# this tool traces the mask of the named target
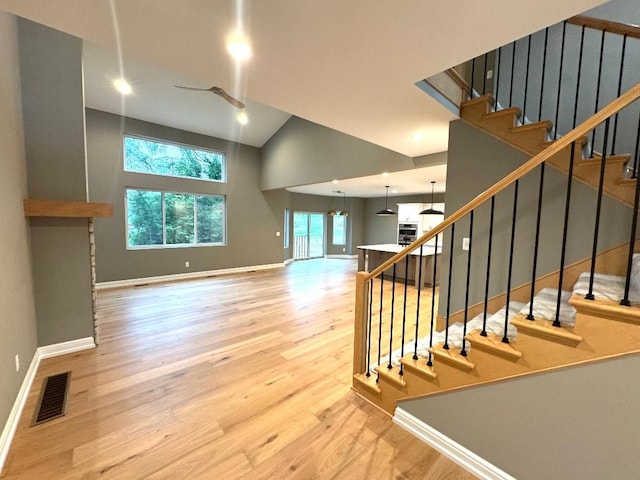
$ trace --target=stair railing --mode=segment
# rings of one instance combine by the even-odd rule
[[[580,160],[575,153],[581,151],[583,137],[603,124],[605,133],[609,131],[612,118],[633,104],[640,96],[640,82],[612,102],[453,213],[438,225],[408,246],[369,272],[359,271],[356,276],[353,374],[369,377],[380,374],[382,369],[404,375],[404,364],[401,360],[397,369],[398,358],[404,357],[408,349],[412,349],[411,358],[416,361],[423,356],[425,370],[433,365],[436,296],[440,295],[439,303],[446,311],[444,322],[445,331],[441,349],[450,350],[451,289],[454,281],[464,281],[466,285],[464,305],[462,338],[456,340],[460,345],[459,354],[464,357],[466,353],[467,324],[469,319],[469,279],[486,276],[481,337],[494,333],[505,344],[509,344],[509,296],[512,290],[511,280],[518,213],[518,189],[521,179],[539,168],[541,185],[544,181],[544,164],[552,157],[569,152],[567,183],[557,301],[560,306],[571,200],[574,164]],[[500,199],[512,202],[511,224],[509,229],[508,276],[506,288],[507,302],[504,323],[500,332],[487,332],[487,323],[490,268],[496,264],[495,257],[499,252],[492,251],[492,241],[494,234],[494,212],[499,193]],[[477,254],[487,257],[487,272],[472,271],[471,257],[475,254],[473,224],[474,212],[486,205],[490,210],[488,249]],[[466,274],[464,279],[454,279],[452,266],[454,246],[458,234],[456,227],[464,219],[468,219],[468,232],[469,246],[466,260]],[[433,261],[433,281],[430,289],[422,289],[422,259],[432,252],[437,258],[440,246],[445,244],[448,235],[448,268]],[[636,235],[638,205],[640,198],[640,176],[635,181],[635,200],[632,216],[625,293],[620,305],[629,305],[629,287],[631,266]],[[591,264],[595,265],[598,244],[604,176],[607,156],[604,152],[601,157],[597,207],[594,213],[594,232]],[[412,252],[420,263],[416,288],[408,288],[409,259]],[[431,293],[431,312],[424,313],[420,308],[420,297],[425,292]],[[447,292],[443,295],[436,286],[438,268],[447,277]],[[536,240],[532,260],[533,283],[535,284],[538,242]],[[536,221],[536,238],[539,234],[542,201],[539,197]],[[429,345],[419,345],[419,337],[423,331],[428,332]],[[561,327],[560,309],[557,308],[553,326]],[[433,239],[435,246],[425,244]],[[534,287],[529,302],[533,302]],[[592,267],[591,286],[594,281]],[[640,133],[640,116],[637,121]],[[540,185],[539,196],[544,191]],[[609,139],[605,136],[605,148]],[[424,321],[430,322],[425,329]]]
[[[556,139],[582,122],[605,104],[620,96],[623,90],[640,81],[640,27],[586,16],[575,16],[565,21],[529,35],[467,62],[466,67],[470,98],[477,95],[491,94],[496,100],[495,110],[511,107],[520,107],[522,124],[552,119],[554,123],[552,139]],[[628,111],[623,119],[616,115],[610,126],[608,154],[615,155],[617,151],[631,151],[635,133],[628,125],[633,123],[634,112]],[[603,151],[604,133],[601,128],[590,131],[590,154]],[[631,178],[635,178],[638,171],[638,158],[627,167]]]

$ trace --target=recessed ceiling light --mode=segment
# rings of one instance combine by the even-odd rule
[[[418,132],[419,133],[415,133],[412,135],[412,139],[415,141],[420,141],[424,139],[425,137],[426,136],[422,133]]]
[[[240,124],[245,125],[248,123],[248,118],[247,114],[243,111],[237,114],[237,119]]]
[[[124,95],[128,95],[132,93],[132,88],[130,84],[125,80],[121,78],[116,79],[112,82],[114,86],[117,91]]]
[[[398,190],[396,189],[392,189],[392,193],[398,193]]]
[[[389,175],[389,173],[387,172],[383,172],[381,175],[384,177],[388,177]]]
[[[238,61],[243,61],[251,57],[252,53],[251,47],[247,41],[243,38],[237,38],[237,37],[227,42],[226,46],[227,50],[232,57],[233,58]]]
[[[338,184],[339,182],[339,180],[335,179],[331,182],[334,184]]]

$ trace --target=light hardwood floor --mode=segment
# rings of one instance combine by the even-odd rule
[[[350,388],[352,351],[355,262],[344,260],[314,260],[297,262],[280,270],[102,292],[97,297],[101,342],[97,349],[43,361],[32,388],[1,478],[12,479],[390,479],[474,479],[472,475],[392,423],[388,416],[355,395]],[[72,376],[66,416],[38,426],[29,427],[44,376],[70,370]]]

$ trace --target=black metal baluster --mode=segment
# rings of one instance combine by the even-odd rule
[[[481,336],[487,337],[486,326],[488,314],[488,298],[489,290],[490,270],[491,264],[492,242],[493,230],[494,218],[495,200],[495,196],[491,196],[491,205],[490,216],[488,245],[487,260],[486,279],[485,288],[484,307],[483,318],[483,324]]]
[[[624,68],[625,54],[627,38],[627,35],[623,35],[623,40],[621,57],[620,72],[618,82],[617,97],[620,97],[621,93]],[[611,155],[615,155],[617,135],[617,130],[619,113],[618,111],[615,115],[614,125],[612,139],[612,144]]]
[[[555,318],[553,324],[554,327],[561,327],[561,324],[559,320],[564,272],[566,249],[568,233],[568,225],[570,214],[570,207],[574,165],[575,151],[578,146],[578,142],[572,142],[571,147],[570,159],[567,180],[565,207],[561,253],[558,289]]]
[[[538,120],[541,121],[543,117],[542,116],[543,101],[545,77],[546,73],[546,64],[547,50],[549,29],[548,26],[545,30],[543,52],[542,68],[541,79],[541,84],[539,106],[539,116]]]
[[[560,64],[558,82],[558,89],[556,105],[556,113],[554,125],[555,130],[554,139],[557,139],[559,134],[558,135],[559,125],[558,126],[559,118],[559,114],[561,93],[562,79],[563,72],[564,54],[565,49],[566,27],[566,20],[563,24],[562,36],[560,58]]]
[[[471,87],[470,92],[470,99],[473,99],[475,74],[475,65],[476,59],[475,56],[472,60],[471,78],[470,87]]]
[[[512,275],[514,245],[516,224],[517,206],[518,196],[519,180],[516,180],[514,186],[514,197],[512,219],[511,234],[509,258],[508,273],[508,279],[506,295],[505,317],[504,330],[502,341],[504,343],[510,343],[507,335],[508,327],[509,313],[510,299]]]
[[[635,190],[634,205],[632,213],[632,223],[631,228],[626,276],[625,281],[625,287],[623,299],[619,302],[622,306],[630,306],[631,304],[629,297],[631,273],[632,268],[633,256],[635,248],[635,241],[637,229],[637,220],[640,197],[640,177],[635,176],[636,183]],[[638,129],[639,134],[636,141],[636,158],[637,160],[638,145],[640,137],[640,118],[639,116]]]
[[[372,324],[372,315],[373,293],[373,277],[369,283],[369,307],[367,337],[367,355],[366,376],[370,378],[370,366],[371,346],[371,342],[372,330],[371,332]]]
[[[599,98],[601,81],[602,71],[603,57],[603,53],[605,41],[605,32],[603,29],[601,36],[600,54],[599,59],[599,64],[597,81],[596,94],[594,114],[598,111],[599,105]],[[592,157],[595,147],[595,140],[596,128],[594,128],[592,132],[591,145],[591,155]]]
[[[449,350],[448,339],[448,333],[450,317],[450,302],[451,296],[452,274],[452,268],[454,248],[454,244],[455,222],[451,226],[450,254],[449,263],[449,276],[447,290],[447,303],[446,307],[445,332],[445,340],[443,348]]]
[[[585,299],[594,300],[593,288],[597,250],[597,245],[599,233],[599,228],[601,208],[603,191],[606,162],[606,154],[608,143],[609,123],[611,118],[607,118],[605,124],[603,149],[601,163],[599,182],[594,231],[594,235],[592,252],[589,285],[589,289]]]
[[[405,268],[403,302],[403,317],[402,322],[401,345],[401,349],[400,358],[402,359],[404,356],[405,332],[406,324],[406,305],[407,295],[408,275],[408,271],[409,259],[410,255],[406,255],[405,260]],[[400,362],[400,366],[399,375],[403,375],[403,364],[404,363]]]
[[[486,93],[486,84],[487,70],[488,53],[484,53],[484,64],[483,75],[482,90],[482,94],[485,95]]]
[[[512,103],[513,91],[514,78],[515,64],[515,59],[516,41],[512,41],[512,62],[511,69],[510,86],[509,101],[509,105],[506,107],[510,107],[514,105]]]
[[[523,126],[526,122],[526,111],[528,91],[528,84],[530,63],[531,49],[531,40],[532,36],[529,34],[527,44],[527,56],[525,74],[524,96],[522,114],[522,120]]]
[[[383,306],[384,276],[384,272],[381,272],[380,277],[381,280],[380,285],[380,295],[379,318],[378,353],[377,357],[377,361],[378,369],[381,365],[381,354],[382,336],[383,314]],[[378,371],[376,382],[378,382],[379,378],[379,373]]]
[[[433,366],[431,349],[433,345],[433,334],[435,319],[435,296],[437,273],[437,265],[438,235],[436,235],[435,240],[434,256],[433,267],[432,290],[431,313],[430,331],[429,342],[429,354],[427,364],[429,367]]]
[[[418,359],[417,351],[418,347],[419,325],[420,307],[421,294],[422,278],[423,254],[423,245],[420,245],[419,256],[419,260],[418,285],[417,292],[416,313],[414,341],[414,352],[413,359],[416,360]]]
[[[392,273],[392,297],[391,301],[390,324],[390,330],[389,337],[390,335],[389,348],[389,362],[387,366],[388,369],[392,369],[393,365],[392,364],[392,349],[393,337],[394,315],[395,294],[396,272],[396,263],[394,263]]]
[[[495,103],[494,107],[494,111],[498,111],[499,99],[499,85],[500,63],[502,47],[499,47],[497,51],[496,60],[494,67],[495,73],[495,86],[496,84],[494,99]]]
[[[585,26],[583,25],[581,29],[581,35],[579,55],[577,76],[576,95],[574,103],[574,110],[572,128],[575,128],[577,124],[577,117],[579,101],[580,85],[582,66],[582,61],[584,46]]]
[[[529,312],[526,318],[529,320],[534,320],[533,311],[537,266],[539,242],[541,215],[543,191],[545,167],[544,161],[540,166],[540,174],[539,191],[536,222],[536,226],[532,272],[532,277],[530,295],[530,307]]]
[[[634,161],[632,178],[636,178],[638,173],[638,169],[640,158],[640,117],[639,120],[636,139],[635,150],[636,153]]]
[[[471,210],[470,214],[469,227],[469,240],[467,260],[467,273],[465,295],[465,300],[464,319],[463,326],[462,347],[460,353],[463,356],[467,356],[466,347],[466,332],[468,317],[469,288],[470,282],[470,273],[472,253],[473,235],[473,228],[474,210]]]

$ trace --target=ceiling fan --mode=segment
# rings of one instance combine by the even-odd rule
[[[247,108],[245,104],[239,100],[231,96],[223,89],[219,87],[215,86],[208,88],[199,88],[187,86],[174,85],[175,87],[188,90],[201,91],[211,92],[221,97],[229,103],[238,109],[242,109]]]

